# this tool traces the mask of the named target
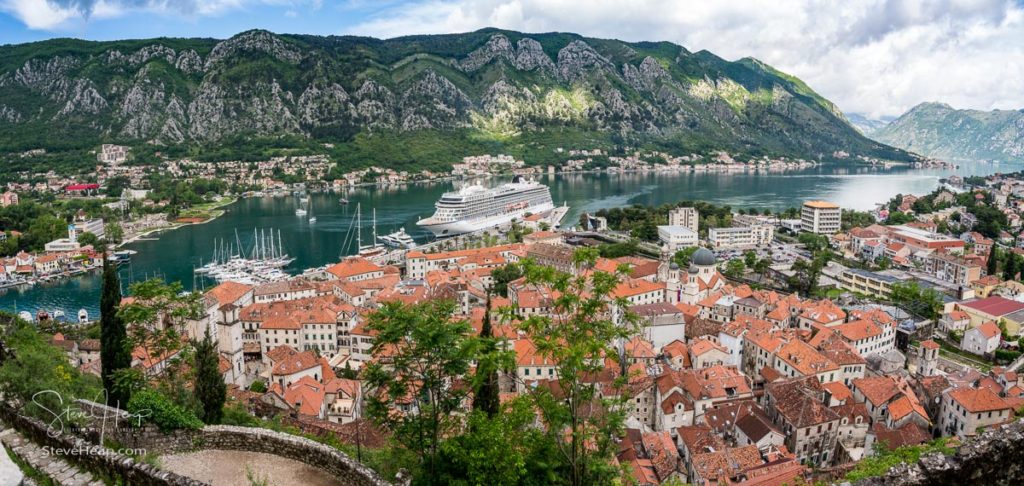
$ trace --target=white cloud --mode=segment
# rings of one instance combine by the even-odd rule
[[[0,7],[4,10],[12,13],[17,17],[28,27],[32,29],[42,29],[47,30],[60,26],[81,14],[75,7],[67,7],[36,0],[5,0]]]
[[[848,111],[874,116],[897,115],[922,101],[943,101],[958,107],[984,109],[1018,109],[1024,107],[1024,6],[1012,0],[871,0],[858,2],[805,0],[766,3],[762,0],[701,1],[655,0],[448,0],[418,0],[408,4],[392,7],[349,29],[345,33],[386,37],[413,34],[462,32],[489,26],[529,32],[559,31],[626,40],[669,40],[693,50],[706,49],[729,60],[752,56],[805,80],[811,87]]]
[[[31,29],[55,31],[65,30],[74,24],[85,22],[93,18],[107,19],[120,17],[137,12],[145,12],[190,17],[217,16],[230,11],[241,10],[254,6],[274,6],[294,10],[299,7],[305,7],[316,11],[322,6],[322,0],[0,0],[0,11],[8,12]]]

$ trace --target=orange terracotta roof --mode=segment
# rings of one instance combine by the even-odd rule
[[[882,334],[883,330],[877,326],[874,322],[867,320],[857,320],[830,327],[832,330],[841,334],[847,341],[855,342],[865,340]]]
[[[331,274],[340,279],[345,279],[370,273],[379,272],[383,270],[380,266],[367,259],[359,257],[351,257],[345,259],[338,263],[328,267],[326,271]]]
[[[794,339],[782,346],[776,354],[778,358],[803,375],[814,375],[824,372],[838,370],[839,366],[824,356],[814,348],[808,344],[802,341]]]
[[[232,281],[226,281],[207,291],[206,295],[214,298],[219,305],[223,305],[236,302],[244,295],[252,290],[254,286]]]
[[[858,391],[865,396],[865,398],[875,406],[880,406],[888,402],[894,397],[900,394],[900,390],[893,378],[885,376],[860,378],[852,380],[853,387]]]
[[[275,363],[271,373],[273,375],[289,375],[320,366],[320,362],[312,352],[304,351],[289,356]]]
[[[977,413],[1010,409],[1010,405],[1002,398],[987,388],[976,389],[968,388],[959,388],[949,392],[950,397],[971,413]]]

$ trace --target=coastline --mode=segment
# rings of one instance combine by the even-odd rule
[[[201,225],[212,221],[222,216],[227,212],[225,207],[238,201],[243,198],[240,196],[234,196],[229,198],[225,198],[221,201],[218,201],[204,210],[209,211],[209,217],[198,221],[181,222],[177,221],[172,222],[168,221],[167,225],[150,228],[124,239],[123,241],[114,246],[115,250],[124,246],[144,239],[149,236],[158,235],[161,233],[192,225]]]

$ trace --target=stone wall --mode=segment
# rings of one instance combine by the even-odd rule
[[[60,456],[76,466],[106,478],[120,478],[122,484],[130,485],[179,486],[204,486],[204,483],[153,467],[103,447],[98,447],[94,444],[80,437],[66,433],[61,433],[52,429],[38,419],[19,415],[15,409],[6,404],[0,404],[0,420],[9,425],[24,437],[43,447],[63,451]]]
[[[858,481],[857,486],[931,486],[985,484],[990,486],[1015,485],[1024,484],[1024,431],[1024,419],[985,431],[981,436],[966,442],[953,455],[947,456],[940,453],[934,453],[924,456],[915,464],[902,464],[894,467],[884,476]]]
[[[139,449],[162,455],[208,449],[235,450],[272,454],[305,463],[334,475],[345,484],[373,486],[386,486],[392,484],[380,477],[376,472],[334,448],[309,439],[266,429],[218,425],[194,431],[178,431],[164,433],[150,427],[124,427],[116,428],[108,427],[105,433],[107,437],[115,439],[126,448]],[[92,416],[112,416],[121,411],[79,399],[78,404],[84,410],[93,410]],[[94,424],[93,430],[85,434],[90,441],[99,442],[98,424]],[[408,481],[400,478],[395,481],[400,484]]]

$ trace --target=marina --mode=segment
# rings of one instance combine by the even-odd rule
[[[252,228],[274,228],[275,248],[280,242],[294,261],[281,270],[291,274],[337,262],[340,256],[357,254],[356,243],[344,244],[352,226],[357,206],[362,207],[362,247],[369,246],[374,218],[379,235],[387,235],[402,229],[421,246],[434,240],[433,235],[414,223],[430,215],[442,194],[458,189],[456,181],[410,185],[382,187],[353,187],[340,192],[311,192],[308,197],[318,219],[316,225],[294,215],[298,198],[288,192],[281,197],[248,197],[224,207],[225,215],[201,225],[190,225],[168,231],[148,241],[134,241],[121,249],[138,252],[119,266],[123,292],[127,295],[131,283],[158,276],[169,281],[179,281],[187,288],[210,285],[214,280],[193,276],[193,270],[210,263],[215,241],[232,239],[237,227],[244,248],[252,247]],[[540,177],[539,181],[548,186],[557,211],[565,211],[562,228],[575,226],[581,213],[634,204],[656,205],[690,199],[730,205],[735,208],[785,209],[809,199],[827,199],[844,207],[866,210],[898,193],[923,194],[939,186],[939,179],[952,174],[967,175],[1020,170],[1021,164],[962,163],[958,169],[932,169],[826,166],[785,173],[676,173],[572,174]],[[28,285],[19,285],[0,290],[0,309],[26,311],[62,309],[70,315],[82,308],[97,317],[101,278],[97,271]],[[397,248],[386,252],[382,240],[377,257],[397,262],[403,257]],[[496,186],[510,179],[497,177],[487,180],[487,185]],[[351,203],[339,204],[341,196]],[[445,246],[443,242],[426,248]]]
[[[270,229],[268,237],[266,230],[253,229],[253,245],[246,256],[242,249],[243,246],[236,229],[234,243],[225,243],[223,239],[215,243],[212,261],[195,269],[194,273],[214,280],[218,283],[232,281],[249,284],[256,284],[280,281],[290,276],[283,269],[295,260],[285,253],[281,241],[281,234],[279,229],[275,245],[274,229]]]

